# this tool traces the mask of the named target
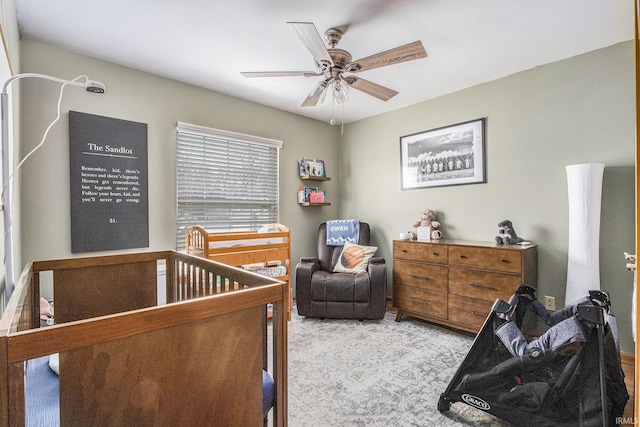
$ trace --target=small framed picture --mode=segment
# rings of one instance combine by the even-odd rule
[[[400,137],[401,177],[401,190],[480,183],[485,183],[485,158],[484,154],[485,138],[485,118],[451,125]]]
[[[322,177],[326,176],[325,172],[324,163],[322,160],[316,160],[312,162],[310,162],[310,176]]]
[[[324,161],[312,158],[304,158],[306,175],[312,177],[325,177],[326,175]]]
[[[304,177],[309,175],[308,174],[305,161],[303,157],[299,157],[298,159],[298,163],[299,173],[300,177]]]

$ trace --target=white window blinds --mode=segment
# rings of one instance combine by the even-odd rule
[[[199,225],[210,230],[239,230],[256,229],[263,225],[278,222],[278,170],[279,148],[283,147],[281,141],[241,134],[178,122],[177,130],[177,250],[184,250],[186,229],[193,225]]]

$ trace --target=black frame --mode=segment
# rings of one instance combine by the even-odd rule
[[[486,183],[485,162],[485,117],[474,120],[458,123],[400,137],[401,183],[401,190],[482,183]]]

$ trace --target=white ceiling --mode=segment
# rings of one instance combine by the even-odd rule
[[[633,38],[633,0],[230,0],[133,0],[15,0],[22,37],[277,108],[328,122],[333,114],[329,97],[316,107],[300,108],[301,103],[321,77],[243,78],[240,71],[314,71],[313,57],[285,22],[292,21],[314,22],[321,36],[329,27],[346,26],[346,31],[338,47],[349,51],[355,60],[421,39],[428,54],[427,58],[358,73],[360,77],[400,92],[386,103],[351,88],[344,110],[344,119],[347,123],[393,110],[525,70],[628,40]],[[340,112],[336,109],[336,120],[340,120]],[[89,78],[101,80],[99,74]]]

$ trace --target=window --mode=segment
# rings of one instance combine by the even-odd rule
[[[283,147],[280,141],[204,127],[178,122],[177,130],[177,250],[185,250],[185,233],[188,226],[199,225],[210,230],[240,230],[255,229],[266,224],[278,222],[278,170],[279,148]]]

